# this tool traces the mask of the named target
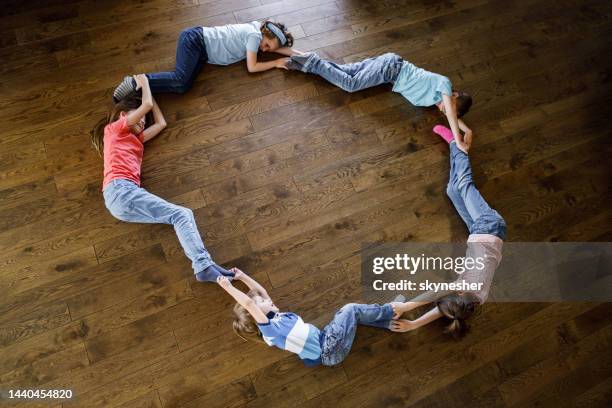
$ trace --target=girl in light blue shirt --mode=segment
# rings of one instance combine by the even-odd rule
[[[181,32],[178,41],[176,55],[176,63],[174,71],[152,73],[146,74],[150,88],[153,93],[165,92],[184,93],[190,88],[202,67],[206,63],[217,65],[228,65],[246,59],[248,72],[260,72],[275,68],[287,69],[288,57],[293,55],[297,52],[292,50],[293,36],[283,24],[270,21],[259,22],[254,21],[249,23],[210,27],[192,27]],[[133,96],[137,94],[136,84],[132,76],[126,76],[113,93],[113,98],[116,103],[128,96]],[[258,51],[267,52],[273,52],[286,56],[275,60],[263,62],[258,60]]]
[[[321,76],[328,81],[346,91],[353,92],[386,83],[393,84],[393,91],[399,93],[415,106],[436,106],[446,116],[458,147],[466,153],[472,140],[472,132],[460,118],[468,111],[472,103],[471,97],[467,93],[453,91],[451,82],[448,78],[439,74],[427,71],[403,60],[398,54],[388,53],[373,58],[369,58],[359,62],[347,64],[338,64],[321,58],[315,53],[297,53],[292,55],[288,63],[288,69],[296,70]]]

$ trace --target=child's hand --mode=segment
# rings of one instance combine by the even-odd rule
[[[241,270],[235,267],[233,268],[231,268],[230,271],[234,273],[234,280],[242,280],[242,278],[246,276],[246,273],[245,273]]]
[[[137,74],[139,75],[134,75],[134,77],[136,84],[136,90],[140,89],[148,82],[148,78],[143,74]]]
[[[399,320],[392,320],[389,327],[390,330],[396,332],[406,332],[414,329],[415,327],[414,322],[410,320],[405,319],[401,319]]]
[[[279,58],[281,59],[277,59],[276,62],[275,67],[278,68],[288,70],[288,69],[287,65],[290,59],[291,58]]]
[[[464,134],[464,141],[467,146],[468,150],[471,146],[472,142],[472,131],[470,130],[471,131],[466,131]]]
[[[462,141],[456,141],[457,147],[462,151],[467,154],[468,154],[469,149],[469,145],[466,143]]]
[[[231,281],[225,276],[218,276],[217,278],[217,282],[221,287],[225,289],[230,289],[228,288],[232,287]]]
[[[393,315],[392,319],[399,319],[404,312],[404,303],[398,302],[391,302],[390,304],[393,310]]]

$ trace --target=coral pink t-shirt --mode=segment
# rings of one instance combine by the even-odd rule
[[[122,115],[120,119],[107,125],[104,130],[104,174],[103,189],[111,181],[117,179],[126,179],[132,181],[140,187],[140,179],[141,165],[144,151],[143,138],[143,133],[136,135],[130,132],[127,122],[127,117]]]

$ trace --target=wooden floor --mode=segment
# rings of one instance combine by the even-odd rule
[[[476,180],[486,198],[508,221],[510,241],[611,241],[610,136],[612,3],[607,1],[481,0],[450,1],[302,0],[150,0],[137,2],[81,0],[4,1],[0,28],[0,388],[71,388],[77,397],[65,407],[261,407],[608,406],[612,398],[612,304],[487,304],[474,320],[472,332],[460,343],[443,336],[441,323],[403,335],[361,327],[351,355],[337,368],[306,369],[294,355],[243,341],[232,333],[229,319],[232,302],[216,285],[196,283],[171,227],[120,223],[105,210],[100,190],[103,165],[89,146],[88,131],[105,112],[113,87],[127,74],[171,68],[179,30],[193,25],[217,25],[273,17],[289,25],[297,39],[296,48],[346,63],[393,50],[421,67],[448,75],[456,88],[471,92],[476,102],[465,119],[475,132],[471,156]],[[249,75],[243,62],[229,67],[206,66],[187,95],[159,95],[170,126],[145,149],[143,186],[160,196],[193,209],[207,246],[218,263],[243,268],[265,284],[281,309],[290,309],[322,327],[341,304],[359,299],[360,244],[366,241],[462,241],[467,232],[444,193],[448,175],[448,149],[430,131],[445,119],[433,110],[414,108],[384,86],[349,95],[315,77],[279,70]]]

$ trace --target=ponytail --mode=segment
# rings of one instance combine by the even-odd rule
[[[439,299],[436,304],[441,313],[447,318],[451,320],[451,324],[446,327],[445,332],[451,335],[453,338],[458,339],[464,336],[469,330],[469,326],[467,321],[473,314],[478,303],[476,299],[469,293],[453,293]]]

